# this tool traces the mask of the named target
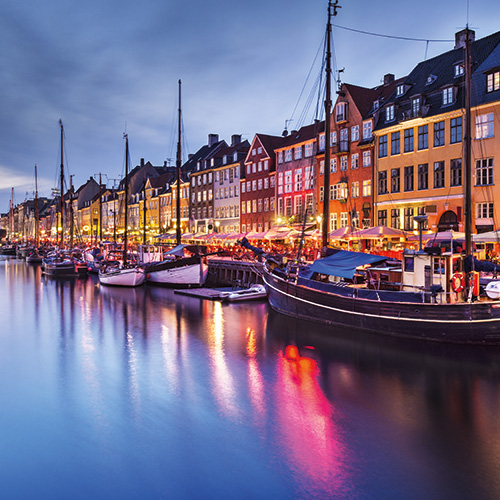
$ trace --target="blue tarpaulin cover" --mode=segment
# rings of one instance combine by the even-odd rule
[[[330,275],[340,277],[347,279],[352,279],[355,273],[356,268],[368,264],[372,264],[385,261],[387,258],[382,256],[349,251],[340,250],[330,256],[317,260],[309,266],[307,271],[301,275],[309,279],[315,273]]]

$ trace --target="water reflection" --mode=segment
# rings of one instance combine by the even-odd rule
[[[154,287],[131,289],[100,287],[95,277],[63,281],[43,278],[38,269],[16,261],[0,261],[0,279],[4,283],[0,308],[8,328],[0,333],[0,357],[4,371],[4,389],[0,389],[5,413],[0,423],[24,421],[17,401],[30,400],[30,411],[37,421],[45,422],[56,457],[45,469],[35,461],[24,468],[42,467],[40,475],[57,465],[61,473],[57,488],[67,494],[75,489],[71,480],[81,474],[96,485],[91,498],[104,498],[113,478],[121,478],[116,495],[147,498],[159,497],[158,492],[178,491],[178,498],[270,497],[277,498],[500,498],[500,435],[497,428],[500,405],[500,350],[492,348],[478,349],[409,343],[332,330],[276,315],[263,303],[222,304],[176,294],[171,290]],[[35,443],[40,443],[40,427],[27,425],[21,429],[31,456],[36,457]],[[3,444],[8,453],[16,448],[8,439]],[[16,387],[14,397],[6,388]],[[21,372],[23,384],[16,380]]]

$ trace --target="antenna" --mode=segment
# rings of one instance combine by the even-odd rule
[[[339,93],[341,90],[342,83],[341,80],[341,72],[342,74],[345,70],[345,67],[337,71],[337,86]]]

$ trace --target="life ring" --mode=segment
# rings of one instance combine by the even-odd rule
[[[464,289],[464,278],[462,273],[454,273],[451,279],[451,286],[454,292],[462,292]]]

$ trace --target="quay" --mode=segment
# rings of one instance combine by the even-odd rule
[[[254,284],[262,284],[262,277],[263,263],[256,261],[242,261],[224,258],[210,258],[209,261],[208,278],[207,276],[206,287],[220,286],[248,287]]]

